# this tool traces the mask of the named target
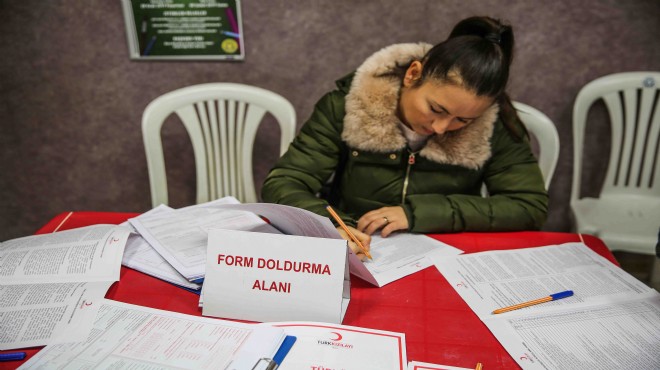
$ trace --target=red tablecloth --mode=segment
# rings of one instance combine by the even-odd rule
[[[498,369],[520,369],[517,365],[486,327],[434,267],[429,268],[379,288],[373,286],[353,276],[351,280],[351,300],[343,324],[405,333],[408,361],[422,361],[469,368],[481,361],[485,370]],[[107,293],[106,298],[139,305],[201,316],[201,310],[197,306],[199,296],[160,280],[122,266],[120,281],[114,284]],[[491,250],[500,250],[550,245],[580,241],[578,234],[547,232],[514,232],[510,233],[479,233],[433,234],[429,236],[470,253]],[[39,234],[102,223],[117,224],[137,215],[135,213],[87,212],[66,212],[55,217],[37,232]],[[584,242],[596,252],[618,265],[614,257],[601,240],[590,235],[583,235]],[[0,363],[0,368],[16,368],[21,362]],[[40,347],[24,350],[30,358]]]

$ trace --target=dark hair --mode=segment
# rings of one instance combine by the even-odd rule
[[[513,106],[505,91],[509,75],[509,69],[513,58],[514,38],[511,26],[504,24],[500,21],[489,17],[471,17],[461,21],[455,25],[447,40],[436,45],[429,50],[422,60],[423,68],[418,85],[429,79],[433,79],[462,86],[480,96],[493,97],[500,106],[500,117],[507,128],[516,138],[520,138],[520,121]]]

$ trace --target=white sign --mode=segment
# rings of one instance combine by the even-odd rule
[[[309,320],[336,323],[341,323],[349,301],[350,287],[347,254],[347,242],[343,240],[217,229],[209,229],[206,272],[204,284],[204,294],[203,315],[254,321],[276,321]]]

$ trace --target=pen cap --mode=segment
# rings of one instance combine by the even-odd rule
[[[555,294],[551,294],[550,297],[554,300],[560,299],[572,296],[574,294],[572,290],[569,290],[561,292]]]

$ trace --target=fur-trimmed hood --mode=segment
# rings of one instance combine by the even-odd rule
[[[361,150],[380,152],[402,151],[406,146],[406,140],[399,126],[400,121],[396,115],[401,80],[390,73],[398,66],[406,65],[415,60],[420,60],[433,45],[422,43],[408,43],[406,44],[397,44],[384,48],[370,56],[356,71],[345,104],[346,113],[342,135],[342,139],[351,147]],[[445,133],[444,135],[432,135],[419,153],[423,157],[438,163],[456,165],[474,169],[482,167],[492,154],[490,142],[499,107],[494,105],[480,117],[462,129]]]

